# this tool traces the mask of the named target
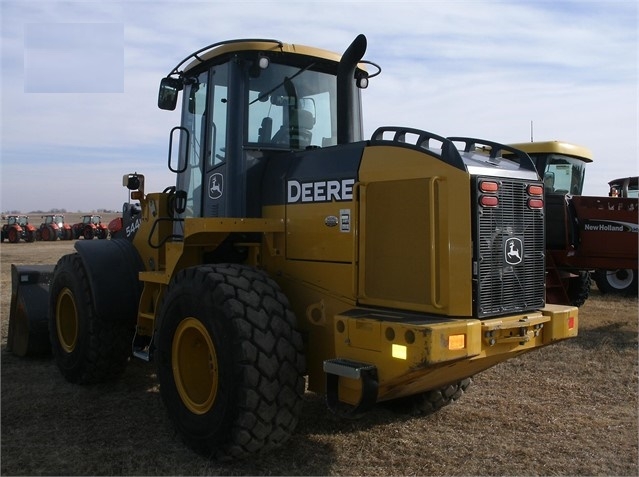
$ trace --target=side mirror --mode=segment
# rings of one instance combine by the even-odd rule
[[[182,88],[182,83],[179,79],[167,77],[161,79],[158,97],[158,108],[165,110],[175,110],[177,102],[178,93]]]

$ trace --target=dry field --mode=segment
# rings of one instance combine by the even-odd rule
[[[595,475],[638,476],[638,448],[637,299],[602,296],[594,286],[590,298],[580,311],[580,337],[507,361],[475,377],[474,383],[458,402],[431,416],[418,418],[404,416],[381,407],[358,421],[339,421],[327,412],[321,396],[307,393],[303,416],[293,438],[285,448],[250,460],[225,464],[203,459],[183,446],[171,428],[162,404],[152,365],[133,360],[118,382],[88,387],[69,384],[59,375],[51,358],[20,359],[5,350],[10,293],[10,263],[52,263],[73,249],[73,242],[0,244],[1,273],[1,475]]]

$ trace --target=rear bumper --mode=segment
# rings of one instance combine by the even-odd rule
[[[535,312],[486,320],[470,319],[446,319],[362,309],[354,309],[336,316],[334,322],[334,330],[336,357],[375,367],[378,379],[378,401],[386,400],[439,388],[470,376],[520,354],[578,335],[578,308],[568,306],[548,305],[544,308]],[[343,375],[340,379],[340,400],[350,403],[358,402],[361,385],[355,379]]]

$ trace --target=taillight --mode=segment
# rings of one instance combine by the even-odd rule
[[[480,191],[489,193],[492,192],[497,192],[499,189],[499,185],[497,182],[489,181],[480,181],[479,186]]]
[[[542,209],[544,204],[543,200],[541,199],[528,199],[528,207],[531,209]]]
[[[533,197],[528,199],[527,204],[530,209],[542,209],[544,205],[543,196],[543,186],[538,184],[529,184],[526,189],[527,194]]]
[[[540,185],[529,185],[527,189],[528,194],[534,196],[542,196],[543,194],[543,187]]]
[[[483,195],[481,195],[479,201],[480,205],[484,207],[497,207],[499,202],[497,196]]]
[[[499,190],[499,183],[494,181],[480,181],[478,187],[480,191],[489,195],[480,195],[479,200],[479,204],[483,207],[497,207],[499,203],[499,200],[497,196],[491,194],[496,194]]]

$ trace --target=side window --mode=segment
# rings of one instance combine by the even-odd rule
[[[186,209],[186,215],[191,217],[200,215],[202,199],[202,171],[204,159],[206,155],[206,146],[207,94],[208,72],[204,72],[196,77],[190,79],[190,83],[185,86],[183,103],[182,126],[189,130],[188,153],[188,159],[186,169],[178,178],[178,188],[187,192]],[[186,148],[181,146],[180,150],[181,154],[187,153]],[[185,163],[182,159],[180,163]]]
[[[544,173],[544,181],[546,192],[553,194],[581,194],[583,184],[585,168],[583,162],[577,159],[565,156],[557,155],[550,155]]]
[[[212,76],[211,103],[212,110],[211,139],[212,143],[210,148],[211,152],[209,155],[207,163],[207,171],[208,171],[226,161],[226,145],[227,123],[228,101],[228,64],[224,64],[215,67],[211,72]]]

